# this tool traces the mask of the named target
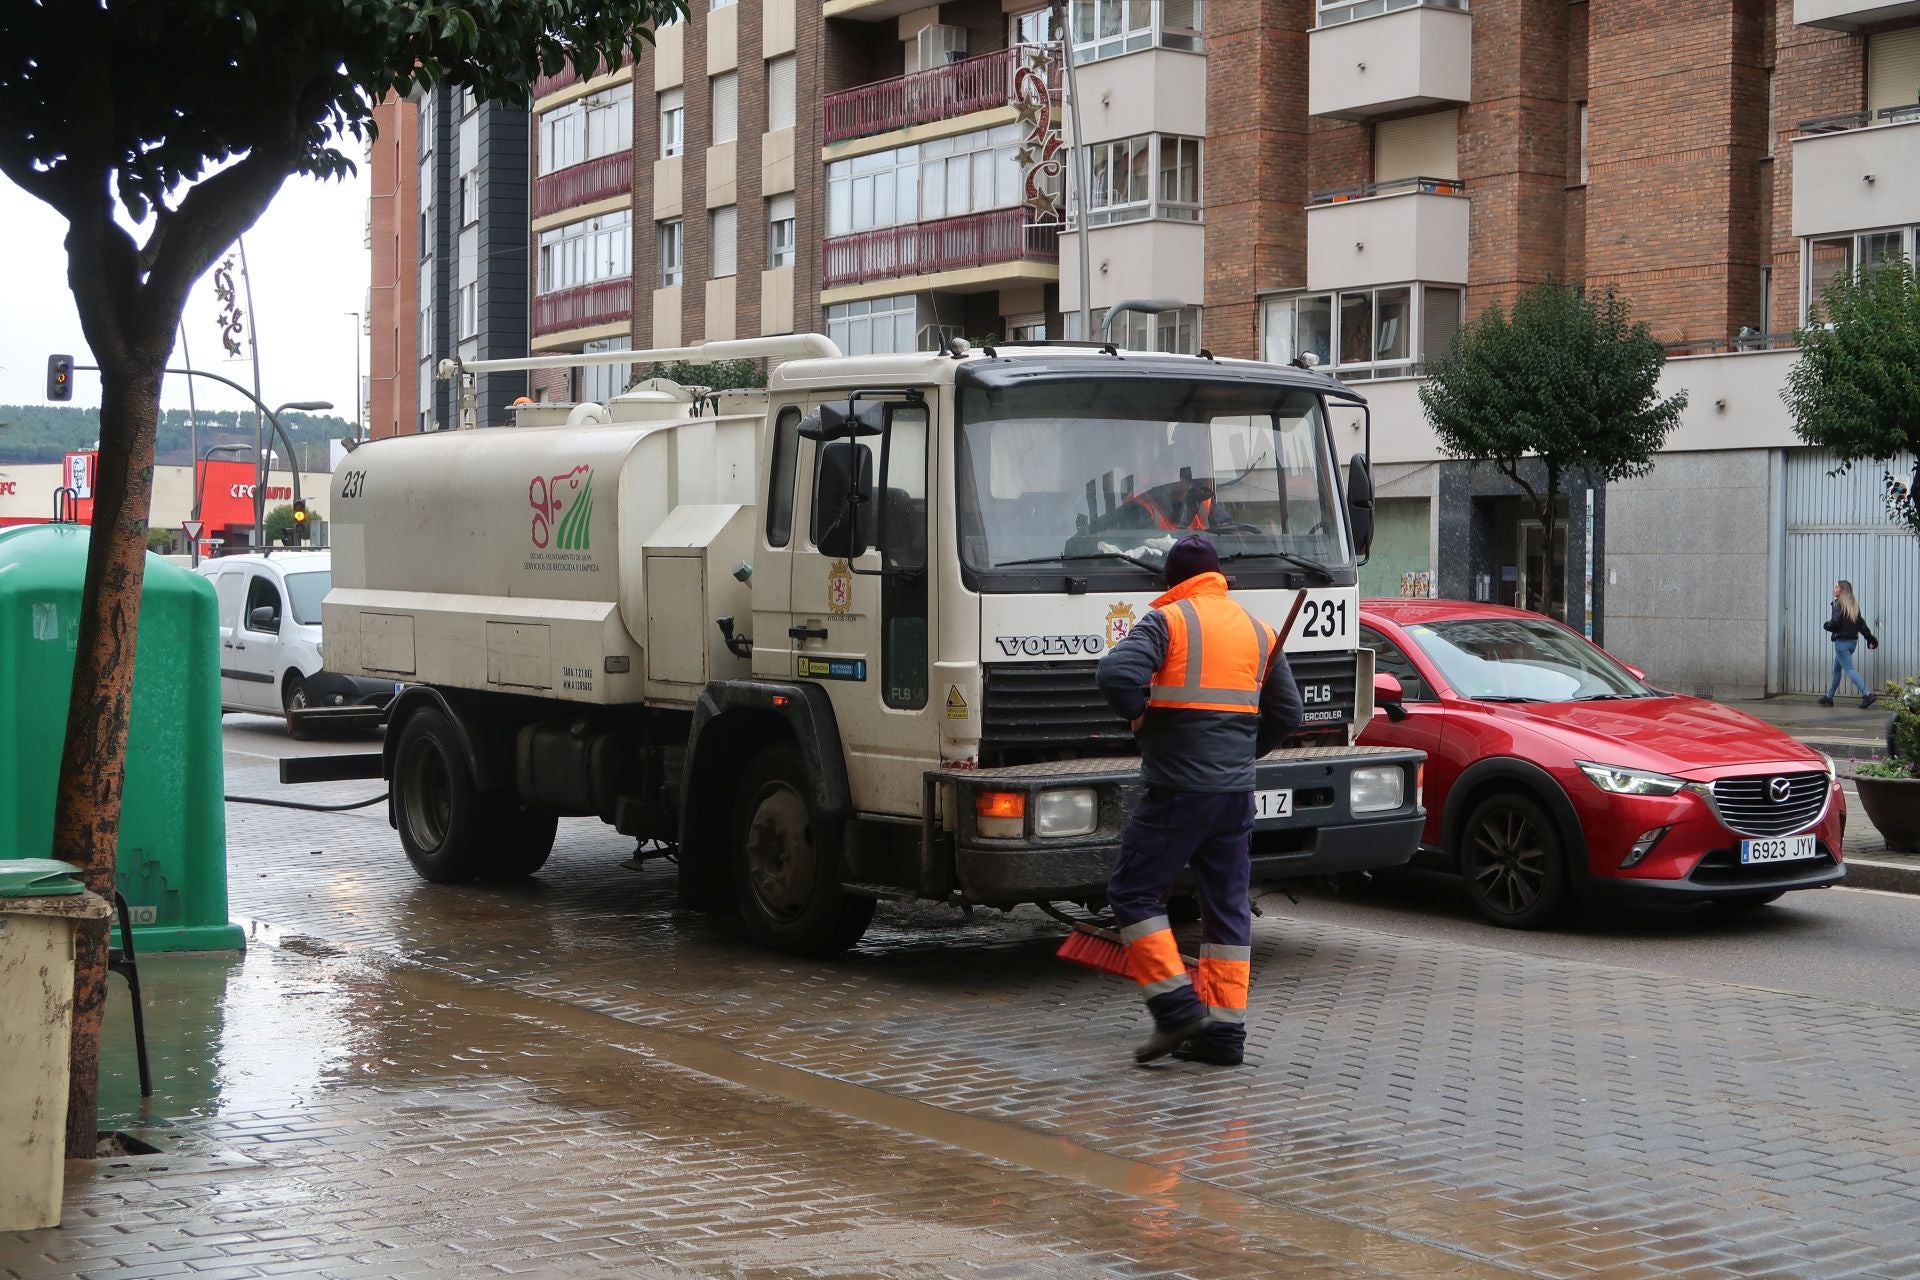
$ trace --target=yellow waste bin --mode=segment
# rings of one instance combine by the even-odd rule
[[[74,997],[75,932],[83,921],[109,917],[108,902],[84,890],[73,864],[44,859],[0,860],[0,1082],[0,1213],[0,1230],[27,1230],[57,1225],[61,1216],[65,1135],[69,1090],[69,1048]]]

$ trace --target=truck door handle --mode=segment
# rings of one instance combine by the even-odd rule
[[[799,625],[789,626],[787,633],[791,639],[810,639],[827,640],[830,632],[825,628],[816,628]]]

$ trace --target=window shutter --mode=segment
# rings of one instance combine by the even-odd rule
[[[710,78],[711,128],[710,144],[717,145],[737,140],[738,124],[738,74],[730,72]]]
[[[795,59],[792,54],[767,61],[768,131],[775,131],[794,127],[796,114]]]
[[[1411,177],[1458,178],[1458,110],[1448,110],[1381,123],[1375,126],[1375,180],[1382,182]]]
[[[711,242],[710,251],[711,264],[710,277],[715,279],[735,275],[737,271],[738,211],[737,206],[726,206],[712,210],[710,221]]]
[[[1920,100],[1920,27],[1876,34],[1868,37],[1867,64],[1867,108],[1874,114],[1884,108],[1913,105]]]

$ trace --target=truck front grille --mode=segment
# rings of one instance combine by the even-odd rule
[[[1290,668],[1303,698],[1304,716],[1301,735],[1341,732],[1353,721],[1356,707],[1357,671],[1356,655],[1352,652],[1325,652],[1289,655]]]

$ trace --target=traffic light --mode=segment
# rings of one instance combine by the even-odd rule
[[[73,359],[70,355],[56,354],[48,357],[46,396],[48,400],[59,402],[71,401],[72,395]]]
[[[294,503],[292,518],[292,539],[296,544],[307,541],[310,531],[310,514],[304,499]]]

